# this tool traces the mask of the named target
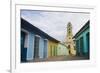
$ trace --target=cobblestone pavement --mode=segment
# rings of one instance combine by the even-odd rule
[[[78,56],[55,56],[57,57],[52,57],[45,59],[36,59],[33,61],[29,61],[32,62],[42,62],[55,61],[67,61],[80,60],[88,60],[90,58],[86,57],[84,57],[80,56],[82,57]]]
[[[60,57],[56,57],[48,58],[47,61],[64,61],[67,60],[65,61],[72,60],[82,60],[89,59],[87,57],[83,57],[73,56],[58,56]]]

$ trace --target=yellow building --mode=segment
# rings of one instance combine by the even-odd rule
[[[55,40],[48,40],[48,57],[52,57],[57,56],[57,47],[59,43],[59,41]]]

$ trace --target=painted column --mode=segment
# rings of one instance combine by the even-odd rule
[[[84,53],[88,52],[87,51],[87,42],[86,37],[86,33],[83,34],[84,40]]]
[[[39,46],[39,58],[43,58],[43,54],[44,50],[43,51],[44,47],[44,41],[42,37],[40,37]]]
[[[29,34],[28,38],[28,42],[27,55],[27,60],[33,60],[33,57],[34,53],[33,55],[34,51],[34,34],[30,33]]]
[[[47,58],[47,39],[44,39],[44,58]]]

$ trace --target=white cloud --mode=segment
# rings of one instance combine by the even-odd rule
[[[22,11],[21,13],[21,17],[22,17],[34,25],[39,28],[43,31],[47,33],[53,37],[61,41],[65,41],[64,40],[66,36],[67,29],[66,26],[67,28],[67,23],[70,22],[72,23],[73,27],[73,32],[74,36],[77,31],[78,33],[78,31],[89,19],[89,14],[78,13],[74,13],[60,12],[50,12],[44,11],[46,12],[42,11],[30,11],[32,12],[28,11]]]

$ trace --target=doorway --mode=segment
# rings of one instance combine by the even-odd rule
[[[25,43],[25,41],[26,33],[22,31],[21,32],[21,62],[25,62],[27,57],[27,48],[24,47]]]
[[[35,59],[39,58],[39,43],[40,37],[36,36],[35,36],[34,47],[34,57]]]

